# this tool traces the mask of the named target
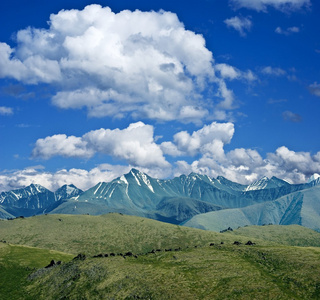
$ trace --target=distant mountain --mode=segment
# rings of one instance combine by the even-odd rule
[[[56,199],[54,193],[45,188],[40,185],[36,184],[32,184],[24,188],[15,190],[7,192],[2,192],[0,195],[0,204],[6,211],[15,216],[30,216],[36,214],[40,214],[44,212],[46,208],[50,206],[56,202]]]
[[[15,216],[30,216],[35,214],[52,213],[77,214],[88,214],[97,215],[112,212],[117,212],[125,214],[146,217],[175,224],[180,223],[209,212],[220,215],[234,213],[233,209],[239,212],[258,204],[265,205],[284,196],[320,185],[320,176],[306,184],[291,184],[275,177],[270,178],[264,177],[249,185],[244,185],[233,182],[221,176],[214,178],[194,173],[184,175],[171,179],[162,180],[153,178],[133,168],[129,173],[123,175],[109,182],[101,182],[84,192],[73,185],[64,185],[54,193],[38,185],[31,185],[25,188],[0,194],[0,205],[5,212]],[[6,214],[3,212],[0,217],[5,218]],[[227,216],[221,219],[227,221]],[[296,218],[295,224],[300,224]]]
[[[270,180],[268,177],[264,177],[260,179],[249,185],[245,188],[245,191],[260,190],[264,189],[268,189],[279,188],[285,186],[287,187],[291,185],[287,182],[282,180],[275,177],[272,177]]]
[[[216,231],[220,231],[229,227],[233,228],[242,227],[248,225],[263,225],[268,224],[285,225],[298,224],[320,232],[320,186],[316,186],[311,188],[292,193],[275,200],[242,208],[230,209],[199,214],[193,217],[189,220],[183,223],[184,226]]]
[[[62,203],[62,200],[68,199],[76,194],[79,195],[82,191],[73,186],[64,186],[60,188],[57,192],[57,194],[47,189],[40,185],[36,184],[32,184],[24,188],[13,190],[8,192],[4,192],[0,193],[0,204],[3,209],[11,215],[16,217],[19,216],[30,216],[49,212],[50,211]]]
[[[70,185],[64,185],[57,190],[55,191],[56,201],[68,199],[76,197],[82,194],[83,192],[83,191],[72,184]]]

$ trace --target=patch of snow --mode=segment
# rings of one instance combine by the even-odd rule
[[[308,180],[307,182],[309,183],[318,179],[319,177],[320,179],[320,175],[316,173],[314,173]]]
[[[128,185],[128,181],[126,179],[124,175],[123,174],[120,178],[120,181],[122,181],[126,184]]]
[[[134,177],[138,185],[141,186],[141,184],[136,176],[132,170],[131,173]]]
[[[18,199],[19,199],[23,196],[20,194],[18,194],[18,195],[12,191],[11,190],[11,194],[12,194]]]
[[[94,196],[100,187],[101,187],[102,183],[101,181],[99,184],[99,185],[95,191],[94,194]]]
[[[255,182],[249,185],[245,190],[245,191],[260,190],[265,188],[266,187],[269,180],[269,178],[268,177],[264,177]]]
[[[109,197],[110,199],[115,189],[115,187],[114,187],[109,195]]]
[[[141,175],[143,181],[154,194],[154,190],[149,180],[145,174],[143,173],[139,174]]]
[[[66,187],[66,192],[68,196],[72,194],[75,190],[76,189],[68,185]]]
[[[212,184],[213,182],[213,181],[210,177],[206,175],[206,177]]]

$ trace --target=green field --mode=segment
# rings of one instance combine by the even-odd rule
[[[240,228],[232,232],[218,233],[177,226],[142,218],[117,214],[109,214],[102,216],[94,216],[48,215],[8,221],[0,221],[0,240],[7,242],[0,244],[0,299],[320,299],[320,250],[319,246],[320,234],[300,226],[257,226]],[[52,259],[61,260],[62,264],[45,269]],[[79,253],[85,253],[86,259],[72,259]],[[129,251],[137,256],[120,256]],[[108,257],[92,257],[98,254],[108,254]],[[244,245],[249,240],[256,245]],[[239,241],[241,245],[236,245],[233,241]],[[111,252],[116,254],[110,258]]]

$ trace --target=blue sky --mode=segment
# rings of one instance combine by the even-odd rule
[[[320,173],[319,107],[320,95],[320,47],[319,22],[320,4],[313,0],[240,0],[158,1],[56,1],[52,3],[13,0],[7,3],[0,3],[1,22],[0,33],[0,134],[1,144],[0,169],[0,190],[10,190],[35,182],[53,190],[64,184],[72,183],[85,190],[100,181],[108,181],[135,167],[155,177],[166,178],[195,172],[214,177],[221,175],[238,182],[249,183],[264,176],[276,176],[294,183],[304,182],[315,173]]]

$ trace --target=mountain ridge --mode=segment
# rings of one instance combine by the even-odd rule
[[[0,193],[0,207],[1,211],[0,218],[6,218],[22,216],[29,216],[46,213],[91,214],[96,215],[111,212],[116,212],[150,218],[176,224],[185,223],[195,216],[216,211],[223,211],[222,215],[234,209],[240,209],[253,206],[258,204],[265,205],[282,197],[320,185],[320,178],[316,176],[314,181],[303,184],[292,184],[275,177],[270,178],[264,177],[247,186],[229,180],[221,176],[212,179],[206,175],[191,173],[187,175],[181,175],[172,179],[156,179],[134,168],[127,173],[109,182],[100,182],[87,190],[83,191],[72,185],[65,185],[53,192],[37,184],[32,184],[25,188]],[[316,216],[310,207],[307,214]],[[313,202],[314,207],[318,205]]]

